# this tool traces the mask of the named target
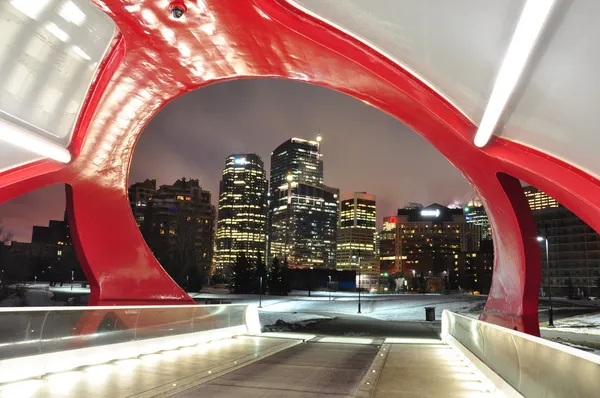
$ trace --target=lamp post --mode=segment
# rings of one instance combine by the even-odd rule
[[[260,276],[259,291],[259,308],[262,308],[262,290],[263,280],[263,276]]]
[[[361,314],[361,265],[360,250],[357,250],[357,255],[353,255],[353,259],[357,259],[358,263],[357,267],[358,279],[358,314]]]
[[[287,194],[286,217],[285,239],[284,256],[284,261],[287,262],[288,252],[291,252],[289,245],[289,239],[290,231],[292,224],[292,215],[291,211],[292,195],[292,183],[294,179],[293,175],[289,171],[286,177],[287,185]]]
[[[552,290],[552,281],[550,273],[549,252],[549,244],[548,237],[547,228],[545,228],[545,237],[538,236],[537,238],[538,242],[545,241],[546,262],[548,273],[548,279],[549,283],[548,287],[549,307],[549,318],[548,327],[554,327],[553,318]]]
[[[331,301],[331,275],[328,276],[329,280],[328,288],[329,294],[329,301]]]
[[[74,273],[74,270],[71,270],[71,277],[70,286],[70,290],[73,290]]]

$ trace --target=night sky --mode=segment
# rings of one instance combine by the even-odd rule
[[[130,183],[149,178],[157,178],[159,184],[170,184],[182,176],[198,178],[203,188],[212,192],[213,204],[217,202],[219,181],[226,156],[233,153],[255,152],[262,157],[268,172],[270,165],[270,152],[284,141],[294,136],[313,140],[319,130],[323,137],[324,183],[341,189],[342,193],[365,191],[377,195],[379,223],[384,216],[395,214],[397,208],[410,202],[450,204],[469,200],[473,194],[469,185],[459,172],[428,143],[417,134],[398,121],[382,112],[348,96],[326,89],[302,83],[269,79],[253,79],[216,84],[185,95],[166,106],[148,125],[136,149],[130,175]],[[45,225],[50,218],[61,219],[64,209],[64,187],[51,186],[0,205],[0,216],[17,241],[30,241],[32,224]]]

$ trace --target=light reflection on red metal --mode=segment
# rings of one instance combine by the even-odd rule
[[[303,81],[340,91],[370,104],[404,122],[432,144],[461,171],[478,192],[492,222],[496,253],[493,286],[482,317],[487,320],[533,334],[539,334],[537,323],[537,294],[540,284],[539,259],[529,243],[530,225],[522,207],[523,199],[513,182],[500,182],[496,174],[503,173],[525,181],[545,191],[573,210],[594,228],[600,230],[600,185],[598,180],[565,163],[516,143],[497,138],[482,151],[471,144],[476,128],[452,106],[405,70],[357,40],[277,0],[211,0],[189,3],[185,18],[176,20],[157,2],[145,2],[139,7],[124,7],[130,2],[117,0],[96,1],[117,24],[122,36],[87,102],[91,113],[84,112],[71,149],[76,159],[64,167],[47,160],[0,174],[0,202],[51,183],[68,182],[67,196],[76,248],[93,290],[91,304],[144,304],[193,302],[168,276],[145,245],[132,216],[127,199],[127,178],[134,147],[145,125],[169,101],[187,92],[215,82],[248,77],[273,77]]]

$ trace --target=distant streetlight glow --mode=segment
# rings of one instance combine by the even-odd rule
[[[288,174],[286,178],[286,179],[288,182],[292,182],[294,178],[292,174]]]
[[[538,239],[536,240],[540,242],[544,241],[544,238],[540,236],[539,236],[535,239]]]

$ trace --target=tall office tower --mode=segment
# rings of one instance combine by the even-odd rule
[[[281,261],[287,260],[290,268],[333,268],[335,264],[336,246],[336,235],[339,199],[335,191],[306,184],[298,183],[291,181],[280,187],[271,197],[271,210],[270,252],[272,258],[277,256]]]
[[[287,182],[286,178],[290,173],[293,177],[293,181],[297,183],[302,183],[317,186],[323,185],[323,163],[320,152],[320,136],[314,141],[310,141],[298,138],[291,138],[280,145],[271,153],[270,189],[271,195]]]
[[[491,228],[489,220],[484,208],[480,201],[476,200],[471,200],[464,209],[465,216],[466,222],[481,226],[482,232],[482,239],[487,240],[492,239]]]
[[[249,258],[253,258],[259,252],[265,261],[267,224],[267,180],[263,162],[257,154],[235,154],[227,157],[220,184],[220,188],[218,208],[218,221],[216,237],[215,272],[229,274],[239,254],[243,253]]]
[[[289,266],[293,268],[305,268],[318,267],[333,268],[335,264],[337,225],[339,200],[339,190],[323,184],[323,165],[320,152],[320,137],[315,141],[293,138],[283,143],[271,153],[271,167],[269,205],[269,248],[270,258],[276,257],[282,260],[287,259]]]
[[[360,251],[360,258],[361,274],[370,275],[379,275],[379,262],[377,256],[376,239],[376,196],[362,192],[357,192],[342,199],[341,203],[340,224],[337,239],[336,270],[358,270],[358,262],[354,256]]]
[[[528,201],[530,209],[533,211],[546,209],[549,208],[557,208],[561,206],[555,199],[543,192],[534,187],[530,186],[522,187]]]

